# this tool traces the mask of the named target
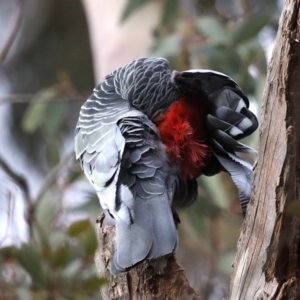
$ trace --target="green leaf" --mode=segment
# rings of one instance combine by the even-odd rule
[[[97,291],[100,287],[106,283],[107,283],[107,280],[104,278],[100,278],[96,276],[93,276],[83,280],[82,279],[81,286],[83,290],[87,290],[89,292]]]
[[[260,53],[263,53],[263,51],[260,43],[257,37],[258,36],[255,36],[241,44],[237,47],[234,46],[234,47],[243,59],[249,61],[248,64],[249,65],[254,62],[255,57]]]
[[[66,267],[62,269],[62,273],[64,277],[68,278],[75,277],[75,278],[79,276],[77,275],[80,274],[80,270],[82,269],[82,259],[80,258],[75,258],[74,260],[70,261],[70,262]]]
[[[71,256],[71,252],[69,248],[65,246],[61,246],[53,251],[51,254],[51,256],[50,261],[52,266],[56,269],[63,268],[67,265],[70,260]]]
[[[19,249],[13,246],[8,246],[0,249],[0,256],[1,260],[8,261],[14,260],[18,257]]]
[[[43,273],[42,266],[42,259],[37,250],[32,246],[34,245],[27,244],[23,244],[20,250],[19,251],[18,260],[21,265],[24,269],[30,276],[32,280],[35,285],[41,287],[45,287],[46,282],[45,278],[45,274]]]
[[[89,214],[89,216],[95,216],[96,218],[101,214],[102,210],[100,205],[99,204],[99,200],[95,194],[94,196],[94,193],[85,192],[83,196],[88,200],[86,201],[81,204],[80,205],[68,208],[68,212],[72,213],[75,212],[84,212]]]
[[[121,22],[123,22],[131,15],[143,6],[149,2],[153,2],[150,0],[127,0],[127,3],[124,10],[121,18]]]
[[[98,245],[97,237],[95,231],[95,229],[91,226],[84,236],[82,241],[84,250],[86,254],[86,255],[90,256],[90,255],[94,256],[96,250]]]
[[[21,287],[17,289],[17,291],[18,299],[23,300],[31,300],[34,298],[31,295],[30,291],[26,288],[25,287]]]
[[[211,45],[212,44],[228,44],[231,38],[231,36],[230,32],[226,30],[226,28],[216,17],[212,16],[202,16],[197,20],[196,24],[198,28],[208,39]]]
[[[201,56],[205,58],[206,59],[213,60],[220,59],[224,58],[224,49],[220,47],[211,45],[209,45],[207,46],[201,47],[195,50],[193,54],[195,54],[201,57]]]
[[[163,8],[162,19],[161,23],[164,25],[172,24],[177,20],[179,11],[179,1],[177,0],[165,0],[164,3]]]
[[[232,265],[234,261],[235,256],[235,252],[231,251],[233,252],[224,253],[220,256],[219,263],[218,267],[219,271],[220,272],[227,275],[230,275],[232,270]]]
[[[267,25],[269,21],[269,17],[266,15],[259,15],[249,19],[248,22],[244,23],[241,27],[240,25],[238,29],[234,34],[232,40],[232,44],[236,46],[237,45],[242,43],[256,36],[263,28],[263,27]]]
[[[46,226],[49,226],[52,221],[59,215],[60,211],[60,206],[55,203],[51,202],[51,198],[54,196],[58,197],[57,193],[56,193],[52,189],[51,193],[51,197],[47,192],[39,203],[36,212],[36,217],[38,221],[39,224],[42,224]]]
[[[163,57],[176,56],[178,55],[180,50],[181,40],[180,36],[174,34],[163,38],[159,40],[157,44],[150,53],[152,57]]]
[[[82,247],[84,251],[87,256],[94,255],[95,252],[97,248],[98,244],[97,238],[94,227],[91,224],[89,220],[81,220],[71,224],[68,230],[68,234],[69,236],[74,238],[78,238]]]
[[[222,182],[220,174],[217,175],[212,177],[209,177],[201,176],[201,182],[204,187],[205,190],[212,199],[214,199],[215,203],[217,203],[218,206],[223,209],[228,209],[229,205],[228,192],[227,194],[223,183]]]
[[[22,122],[22,126],[23,130],[27,133],[32,133],[36,131],[42,124],[44,120],[49,103],[47,103],[57,96],[58,92],[58,88],[56,87],[52,87],[43,90],[36,94],[32,100],[33,101],[28,107],[23,117]]]
[[[69,226],[69,227],[67,232],[69,236],[74,238],[77,237],[78,237],[84,233],[87,233],[92,226],[91,225],[89,220],[87,219],[83,220],[77,221],[73,223]]]
[[[65,232],[66,231],[58,230],[53,230],[49,236],[49,243],[51,247],[55,248],[59,247],[65,243],[67,238],[68,238]]]
[[[52,136],[57,133],[57,132],[61,125],[63,120],[66,113],[66,103],[61,102],[58,102],[54,103],[50,103],[47,108],[47,112],[45,115],[44,124],[46,131],[49,136]]]

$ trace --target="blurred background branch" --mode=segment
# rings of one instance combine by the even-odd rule
[[[39,99],[34,98],[35,94],[12,94],[10,95],[4,95],[0,97],[0,105],[2,104],[15,103],[28,103],[39,102]],[[88,93],[83,93],[74,95],[70,95],[66,94],[59,95],[54,99],[49,100],[48,102],[62,102],[67,101],[65,102],[71,101],[69,102],[76,101],[82,103],[87,99],[90,94],[90,92]]]
[[[21,21],[22,19],[22,15],[24,8],[24,0],[18,0],[16,6],[13,17],[11,23],[11,29],[9,30],[9,34],[7,39],[0,51],[0,66],[4,61],[13,43],[20,28]]]

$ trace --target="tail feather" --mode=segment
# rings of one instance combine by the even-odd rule
[[[125,271],[128,268],[134,265],[138,262],[146,258],[152,246],[153,240],[151,215],[148,213],[149,209],[148,200],[142,200],[136,198],[135,209],[134,207],[135,216],[134,223],[130,225],[118,222],[116,224],[116,248],[115,257],[114,261],[117,269]]]
[[[168,201],[166,193],[164,193],[163,197],[155,197],[150,200],[149,201],[152,219],[154,238],[151,250],[147,258],[156,258],[173,252],[177,246],[178,241],[178,237],[172,211]]]
[[[125,271],[145,259],[150,259],[160,257],[172,253],[176,248],[178,241],[178,237],[171,209],[168,200],[167,191],[162,195],[153,197],[149,199],[143,199],[137,196],[135,202],[135,206],[134,210],[135,216],[134,223],[130,225],[126,225],[118,222],[116,224],[116,251],[113,258],[111,266],[111,273],[115,275]]]

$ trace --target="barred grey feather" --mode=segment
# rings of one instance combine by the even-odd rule
[[[248,110],[249,106],[249,100],[236,83],[229,77],[221,73],[208,70],[191,70],[181,73],[177,72],[173,72],[172,78],[183,90],[199,94],[204,99],[206,99],[206,104],[209,112],[206,121],[207,130],[210,135],[209,144],[214,154],[214,156],[211,161],[202,172],[203,175],[211,176],[216,174],[223,170],[228,172],[239,191],[240,199],[244,216],[250,198],[252,181],[252,166],[234,154],[237,152],[256,153],[255,150],[237,141],[238,140],[250,134],[257,129],[258,123],[254,114]]]
[[[235,155],[235,151],[244,152],[253,152],[252,148],[248,147],[237,141],[253,132],[258,126],[256,118],[248,109],[249,101],[237,84],[230,78],[223,74],[206,70],[192,70],[180,73],[175,71],[171,74],[168,60],[161,58],[140,58],[109,74],[102,83],[97,86],[91,96],[82,106],[76,128],[75,145],[75,153],[86,176],[95,189],[102,207],[108,215],[113,217],[116,225],[116,248],[111,267],[111,274],[117,274],[126,270],[145,259],[156,258],[173,252],[178,244],[178,237],[171,207],[172,201],[179,206],[190,205],[197,197],[197,183],[195,179],[187,181],[182,178],[180,169],[169,160],[159,132],[154,122],[159,115],[166,113],[171,105],[187,92],[195,94],[206,101],[208,112],[206,123],[206,129],[210,136],[209,145],[214,155],[207,166],[203,170],[199,170],[199,174],[212,175],[224,170],[229,173],[239,190],[243,211],[245,212],[251,189],[252,173],[251,166]]]

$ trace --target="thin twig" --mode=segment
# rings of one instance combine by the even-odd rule
[[[34,202],[35,204],[36,207],[48,190],[50,186],[52,186],[55,181],[56,181],[58,173],[69,163],[72,158],[74,158],[74,153],[73,151],[67,155],[65,155],[67,156],[49,171],[44,180],[43,184]]]
[[[0,65],[3,63],[6,58],[9,51],[16,37],[19,30],[22,18],[22,14],[24,6],[24,0],[18,0],[17,6],[14,15],[13,20],[13,25],[10,33],[7,40],[4,45],[1,51],[0,52]]]
[[[13,217],[15,209],[16,199],[16,187],[14,186],[13,188],[9,190],[8,204],[7,207],[6,211],[7,219],[6,223],[3,237],[0,241],[0,247],[1,247],[6,239],[8,239],[9,235],[9,228],[12,227],[14,222]]]
[[[0,166],[7,175],[14,181],[24,194],[24,198],[26,206],[27,214],[26,219],[29,229],[29,237],[32,238],[33,236],[33,228],[32,230],[33,217],[34,205],[32,200],[30,196],[29,187],[27,180],[22,176],[18,174],[6,163],[4,159],[0,156]]]
[[[18,174],[8,165],[4,159],[0,156],[0,168],[2,168],[5,173],[16,183],[24,194],[25,199],[27,203],[31,204],[31,200],[29,190],[29,186],[27,180],[22,176]]]
[[[1,96],[0,99],[0,105],[3,104],[12,103],[16,104],[23,103],[32,103],[39,102],[39,100],[35,98],[36,94],[10,94],[12,95]],[[48,101],[43,101],[43,103],[47,103],[52,102],[50,103],[63,102],[84,102],[90,94],[91,93],[82,93],[84,94],[68,95],[69,94],[65,95],[58,96]]]
[[[24,177],[18,174],[10,168],[6,162],[0,157],[0,166],[7,175],[12,178],[15,183],[20,187],[24,194],[26,205],[26,221],[28,225],[29,229],[29,234],[30,240],[33,236],[33,230],[32,226],[35,218],[35,211],[43,197],[48,190],[55,182],[57,178],[58,173],[67,165],[74,156],[73,151],[67,155],[64,159],[51,169],[49,173],[46,176],[43,183],[41,188],[36,198],[33,201],[30,197],[28,184]]]

